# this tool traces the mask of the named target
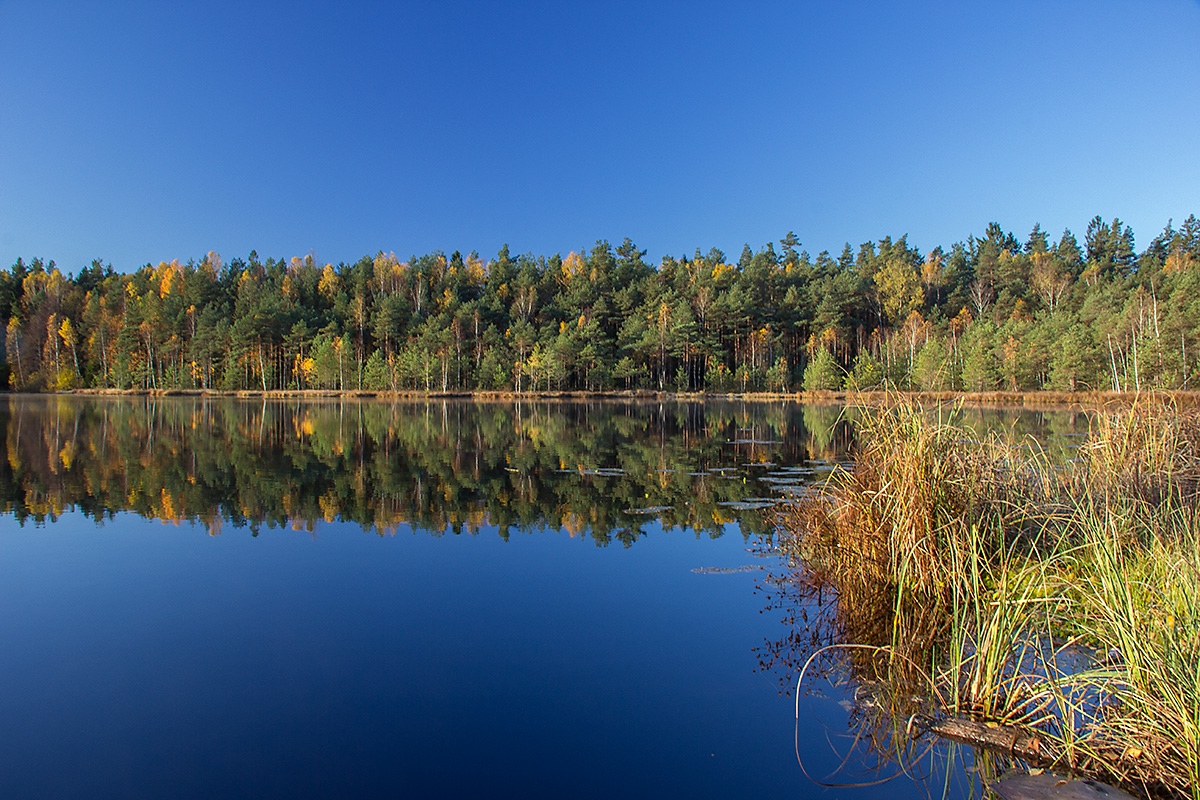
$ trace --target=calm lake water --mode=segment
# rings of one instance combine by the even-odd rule
[[[842,785],[895,775],[895,765],[852,756],[853,690],[818,684],[802,694],[798,727],[793,695],[797,659],[813,647],[818,610],[790,593],[770,544],[768,513],[845,458],[852,434],[839,409],[782,404],[287,402],[191,398],[1,397],[0,522],[0,797],[776,797],[921,798],[978,794],[970,753],[938,751],[895,780],[870,788],[824,788],[808,776]],[[1066,447],[1086,424],[1079,417],[981,414],[980,423],[1045,436]]]

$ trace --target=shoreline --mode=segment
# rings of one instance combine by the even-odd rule
[[[1147,398],[1167,400],[1181,406],[1200,406],[1200,390],[1168,390],[1137,392],[1059,392],[1047,391],[1013,392],[1006,391],[964,392],[880,391],[754,392],[738,393],[657,391],[653,390],[558,391],[458,390],[453,391],[296,390],[123,389],[78,389],[70,391],[31,393],[9,392],[10,395],[47,396],[120,397],[130,396],[253,399],[430,401],[435,400],[468,400],[476,402],[551,401],[574,402],[605,401],[646,402],[704,402],[710,400],[752,402],[793,402],[815,405],[848,405],[881,406],[903,401],[926,405],[960,404],[980,408],[1018,408],[1029,409],[1098,408],[1115,405],[1128,406]]]

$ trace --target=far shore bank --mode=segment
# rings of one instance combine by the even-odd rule
[[[1182,407],[1200,405],[1200,391],[1106,392],[998,391],[976,392],[831,391],[778,393],[764,392],[731,393],[636,390],[583,391],[463,391],[269,390],[249,390],[229,391],[197,389],[78,389],[73,391],[41,394],[102,397],[134,396],[232,398],[238,399],[355,400],[425,401],[438,400],[468,400],[477,402],[552,401],[572,402],[591,401],[643,402],[647,401],[700,402],[712,400],[755,402],[795,402],[819,405],[857,405],[876,406],[908,401],[926,405],[960,404],[981,408],[1021,408],[1030,409],[1099,408],[1109,406],[1127,406],[1149,397],[1173,402]]]

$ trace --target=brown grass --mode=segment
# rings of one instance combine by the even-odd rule
[[[862,411],[854,468],[834,474],[819,492],[781,513],[783,550],[807,565],[807,574],[836,592],[844,641],[868,645],[858,677],[888,687],[896,698],[920,693],[943,712],[1023,727],[1042,741],[1048,763],[1091,772],[1145,791],[1200,798],[1200,443],[1200,411],[1159,396],[1099,414],[1076,462],[1052,465],[1037,448],[1019,448],[904,400]]]

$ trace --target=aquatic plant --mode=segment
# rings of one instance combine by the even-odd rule
[[[905,402],[859,412],[859,444],[852,467],[835,472],[819,491],[780,512],[783,549],[800,563],[806,584],[836,593],[839,640],[872,646],[854,652],[858,679],[898,698],[885,705],[892,714],[918,716],[931,726],[955,717],[979,720],[1027,737],[1026,760],[1098,774],[1148,793],[1200,798],[1200,491],[1200,416],[1153,397],[1124,408],[1099,412],[1076,458],[1058,464],[1029,442],[1009,441],[996,432],[981,436],[957,420],[954,410],[928,410]]]

